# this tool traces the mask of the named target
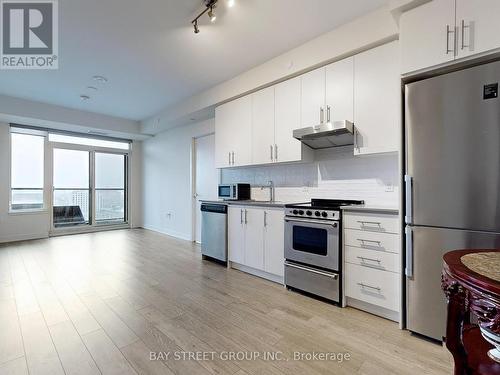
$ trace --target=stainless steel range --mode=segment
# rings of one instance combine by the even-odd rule
[[[285,205],[285,286],[300,290],[331,300],[341,305],[342,288],[341,229],[341,206],[357,204],[363,204],[363,201],[345,200],[312,199],[310,203]]]

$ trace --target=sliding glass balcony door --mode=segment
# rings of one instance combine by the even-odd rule
[[[126,156],[122,154],[118,154],[95,152],[95,220],[96,224],[109,224],[124,223],[126,219],[125,215],[126,209]]]
[[[126,224],[127,220],[127,154],[93,150],[84,150],[82,146],[74,147],[53,147],[53,195],[52,199],[53,213],[53,226],[55,230],[62,229],[80,228],[86,226],[96,227],[100,226]]]
[[[89,225],[91,213],[90,174],[90,155],[89,151],[54,148],[53,153],[53,223],[55,228]]]

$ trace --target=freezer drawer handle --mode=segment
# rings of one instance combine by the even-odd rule
[[[381,260],[379,259],[370,258],[359,256],[356,257],[362,261],[362,262],[367,261],[377,262],[379,265],[381,262]]]
[[[380,248],[381,246],[381,241],[372,240],[362,239],[358,239],[360,238],[356,239],[361,242],[361,245],[365,245],[365,241],[367,243],[374,243],[378,245]]]
[[[381,288],[380,287],[376,287],[369,285],[359,282],[356,284],[358,285],[362,288],[369,288],[367,289],[377,290],[379,293],[381,290]]]
[[[408,278],[414,277],[413,276],[413,232],[411,228],[407,227],[405,228],[406,238],[406,264],[405,273]]]
[[[285,262],[285,266],[302,270],[313,273],[332,278],[332,279],[337,280],[338,278],[338,274],[336,274],[328,273],[313,269],[301,266],[287,262]]]

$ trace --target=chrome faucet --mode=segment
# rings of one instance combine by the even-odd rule
[[[269,201],[272,202],[276,201],[275,200],[275,188],[274,184],[272,180],[270,180],[269,182],[268,180],[268,185],[264,186],[261,186],[261,190],[263,190],[265,188],[269,188],[270,193],[270,197]]]

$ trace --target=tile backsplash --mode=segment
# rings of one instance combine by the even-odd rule
[[[352,146],[332,149],[316,150],[314,162],[306,163],[279,165],[270,165],[254,167],[243,167],[221,170],[221,183],[250,183],[252,187],[252,199],[269,199],[269,189],[261,189],[260,186],[267,185],[270,180],[274,182],[276,189],[276,200],[287,202],[298,202],[307,201],[313,198],[361,199],[370,205],[397,207],[399,203],[399,186],[398,153],[358,157],[353,156]]]

